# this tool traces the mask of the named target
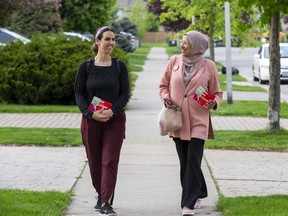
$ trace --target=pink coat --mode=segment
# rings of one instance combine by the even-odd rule
[[[222,96],[223,92],[221,90],[218,76],[218,72],[216,68],[215,64],[212,60],[205,59],[203,64],[198,70],[197,74],[190,81],[187,93],[187,97],[184,98],[182,106],[183,127],[179,130],[168,134],[170,136],[179,138],[183,140],[191,140],[191,138],[197,138],[205,140],[208,138],[214,138],[213,133],[211,122],[210,111],[197,103],[193,98],[194,95],[198,86],[202,86],[212,94],[216,96],[215,98],[217,105],[215,109],[221,104],[222,100]],[[166,98],[171,100],[175,105],[180,106],[181,100],[185,91],[185,87],[183,79],[182,65],[182,55],[172,56],[169,60],[167,64],[163,75],[160,82],[160,99]]]

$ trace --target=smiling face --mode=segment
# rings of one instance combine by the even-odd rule
[[[180,42],[181,52],[183,56],[189,56],[191,53],[192,47],[191,43],[189,39],[185,34],[182,38],[182,40]]]
[[[104,32],[103,33],[101,39],[96,39],[96,42],[98,46],[98,51],[101,53],[110,54],[113,50],[115,46],[115,34],[111,31],[106,31]]]

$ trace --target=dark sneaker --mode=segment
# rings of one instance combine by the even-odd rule
[[[96,211],[100,211],[102,206],[101,201],[101,200],[98,196],[97,201],[97,202],[95,206],[94,207],[95,212]]]
[[[108,203],[107,203],[101,208],[100,212],[100,216],[117,216],[117,213],[114,211],[113,210],[112,206]]]

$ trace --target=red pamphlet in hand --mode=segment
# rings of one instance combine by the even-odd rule
[[[95,111],[103,109],[106,110],[110,109],[112,107],[112,103],[109,102],[95,96],[94,96],[88,109],[92,111]]]
[[[212,100],[216,99],[215,98],[215,97],[216,96],[212,95],[201,86],[199,86],[196,90],[196,92],[193,98],[202,106],[205,108],[209,109],[209,107],[207,105],[207,101]]]

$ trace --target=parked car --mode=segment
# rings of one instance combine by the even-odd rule
[[[128,52],[133,52],[135,51],[137,47],[139,47],[138,43],[139,43],[136,37],[136,35],[135,37],[132,33],[120,31],[120,34],[125,36],[129,45],[129,49]]]
[[[233,66],[232,65],[231,70],[233,76],[234,74],[237,75],[239,74],[239,69]],[[221,70],[222,74],[226,74],[226,67],[223,65],[222,64],[222,69]]]
[[[231,36],[231,46],[234,47],[238,47],[242,46],[242,40],[236,36]],[[222,38],[220,36],[218,40],[214,40],[214,47],[221,47],[225,46],[225,44]]]
[[[254,55],[253,60],[252,70],[253,72],[253,77],[254,81],[258,81],[262,84],[268,82],[269,80],[269,66],[270,62],[269,57],[269,44],[262,44],[258,51],[258,53]],[[288,43],[280,43],[280,63],[281,67],[280,74],[280,79],[283,80],[288,80]]]
[[[81,39],[83,40],[81,41],[89,41],[90,43],[91,39],[91,38],[88,37],[79,33],[73,32],[64,32],[65,35],[69,38],[77,37]]]
[[[30,42],[30,39],[27,38],[15,32],[9,30],[5,28],[0,28],[0,46],[4,46],[8,43],[14,41],[19,40],[23,42],[25,44]]]

